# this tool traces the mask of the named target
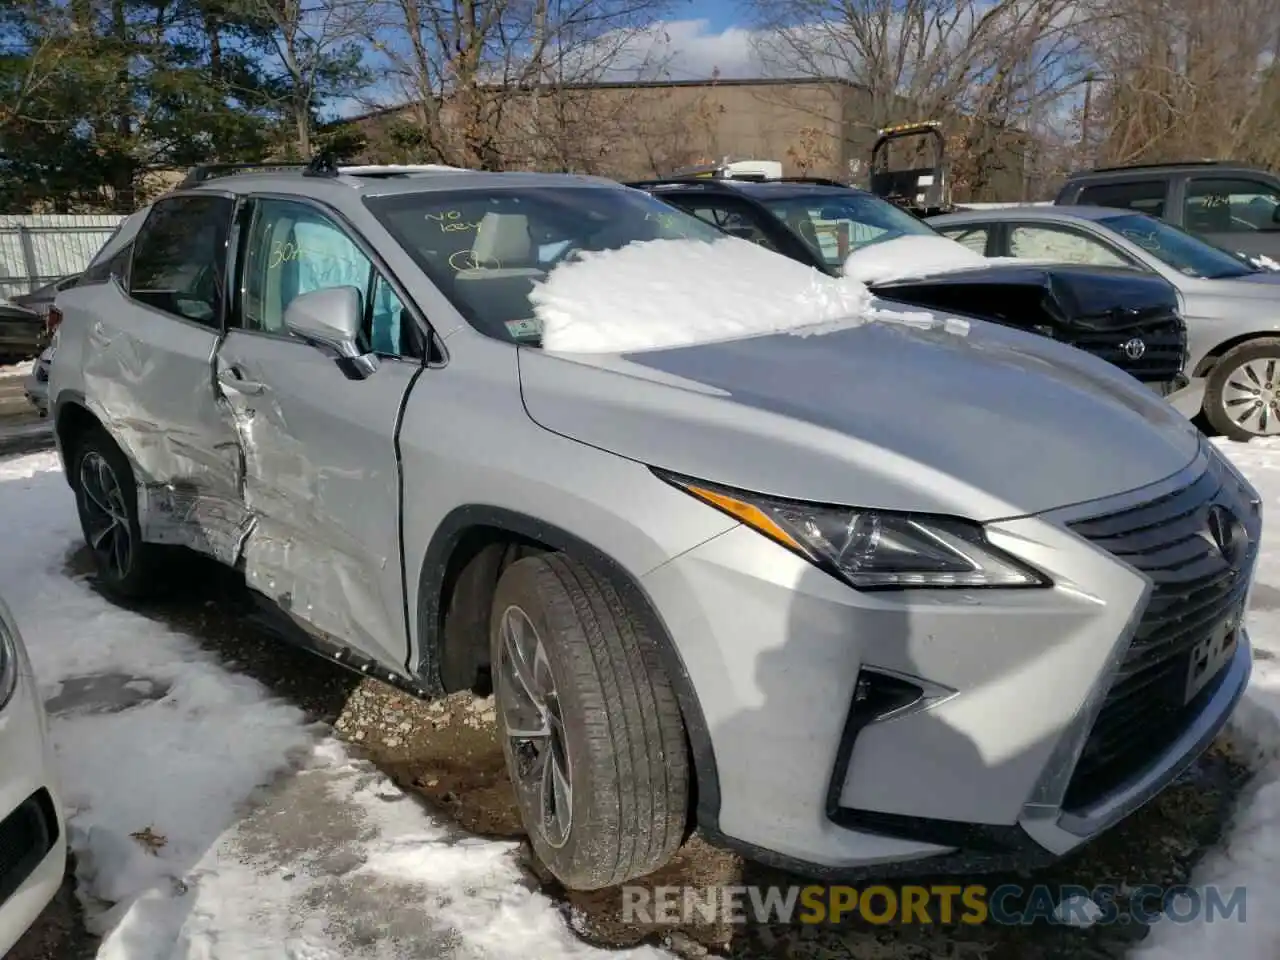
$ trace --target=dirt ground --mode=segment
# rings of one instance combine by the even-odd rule
[[[243,588],[220,568],[202,564],[187,590],[162,603],[138,608],[138,612],[183,629],[220,655],[229,668],[248,673],[319,720],[331,723],[339,736],[362,751],[401,786],[422,796],[438,811],[475,835],[504,839],[524,839],[494,729],[493,701],[464,694],[427,704],[282,643],[255,619]],[[1139,925],[1099,925],[1086,929],[1044,924],[1020,927],[942,925],[872,926],[865,923],[823,928],[769,924],[731,926],[720,924],[646,929],[623,922],[619,891],[582,894],[564,892],[536,863],[525,845],[525,865],[531,875],[559,905],[572,928],[587,942],[613,947],[655,942],[691,959],[712,955],[803,960],[913,960],[917,958],[982,958],[992,960],[1085,960],[1122,957],[1147,930]],[[1248,780],[1248,772],[1223,740],[1179,784],[1083,852],[1036,873],[1012,872],[946,878],[937,882],[971,882],[1098,886],[1184,883],[1201,852],[1219,837],[1234,800]],[[649,885],[804,884],[806,880],[767,870],[711,846],[695,835],[671,865],[643,882]],[[8,960],[47,960],[84,955],[91,941],[78,931],[73,898],[67,893]],[[83,551],[72,551],[67,574],[85,576],[88,560]]]

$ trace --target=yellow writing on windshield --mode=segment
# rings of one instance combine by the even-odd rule
[[[461,211],[453,210],[426,214],[426,219],[437,224],[441,232],[458,232],[478,230],[479,223],[467,221],[463,218]]]

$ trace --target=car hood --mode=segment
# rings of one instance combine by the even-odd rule
[[[1251,290],[1269,290],[1271,295],[1280,295],[1280,272],[1267,271],[1250,274],[1244,276],[1214,281],[1218,285],[1226,285]]]
[[[977,320],[964,335],[896,323],[872,322],[822,332],[802,331],[620,356],[555,354],[524,347],[520,351],[521,390],[529,416],[548,430],[655,467],[756,492],[823,503],[964,515],[977,520],[1026,515],[1128,491],[1163,479],[1190,464],[1199,450],[1199,433],[1166,403],[1109,364],[1047,339]]]

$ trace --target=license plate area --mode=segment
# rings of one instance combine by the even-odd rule
[[[1209,635],[1197,643],[1190,652],[1184,692],[1184,704],[1192,701],[1226,665],[1235,653],[1242,617],[1242,607],[1236,606],[1217,624]]]

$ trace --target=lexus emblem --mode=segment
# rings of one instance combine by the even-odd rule
[[[1227,563],[1234,570],[1238,571],[1242,565],[1248,550],[1248,534],[1243,525],[1231,511],[1218,503],[1209,508],[1206,520],[1206,539],[1213,548]]]
[[[1147,348],[1145,343],[1141,338],[1135,337],[1125,342],[1121,345],[1122,349],[1127,357],[1132,360],[1138,360],[1144,356]]]

